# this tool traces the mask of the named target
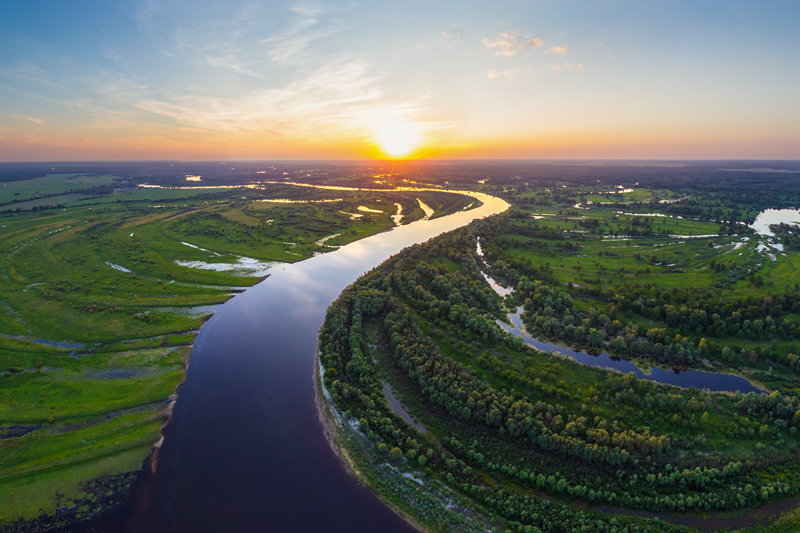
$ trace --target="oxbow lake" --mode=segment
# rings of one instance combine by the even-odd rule
[[[596,356],[584,351],[577,351],[565,346],[548,343],[532,337],[525,330],[521,317],[524,311],[522,307],[518,307],[515,313],[508,315],[510,324],[500,321],[496,321],[499,327],[517,337],[521,337],[526,344],[540,351],[566,357],[581,364],[618,371],[625,374],[632,372],[640,379],[687,388],[707,389],[716,392],[764,393],[745,378],[733,375],[690,370],[662,369],[654,366],[644,370],[632,362],[612,356],[605,351]],[[504,287],[483,271],[484,277],[492,288],[501,296],[505,297],[513,292],[512,288]],[[478,255],[483,256],[479,237],[476,251]]]
[[[513,326],[498,321],[498,325],[504,330],[522,338],[525,343],[541,351],[565,356],[581,364],[615,370],[625,374],[632,372],[640,379],[687,388],[706,389],[717,392],[723,391],[727,392],[764,393],[745,378],[733,375],[692,370],[677,370],[654,367],[644,370],[632,362],[612,356],[605,351],[596,356],[583,351],[577,351],[570,348],[541,341],[530,336],[525,330],[520,316],[523,311],[520,306],[516,313],[508,315]]]

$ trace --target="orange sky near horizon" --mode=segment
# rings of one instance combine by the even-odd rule
[[[752,153],[758,153],[758,159],[794,159],[797,147],[794,139],[736,136],[706,138],[699,136],[668,135],[654,133],[650,136],[625,134],[572,134],[524,136],[443,141],[420,141],[420,145],[402,154],[387,153],[372,139],[349,139],[345,142],[325,142],[309,140],[261,140],[254,136],[154,135],[104,137],[100,135],[84,135],[71,139],[66,135],[19,137],[6,136],[0,133],[0,143],[3,147],[0,160],[7,161],[148,160],[176,159],[181,160],[300,160],[304,159],[335,160],[373,159],[378,160],[435,159],[697,159],[754,159]]]

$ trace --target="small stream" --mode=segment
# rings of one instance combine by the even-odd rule
[[[530,336],[524,329],[520,315],[523,311],[523,307],[518,307],[516,313],[508,316],[513,325],[509,325],[497,320],[497,323],[502,329],[516,336],[523,338],[524,342],[540,351],[564,355],[581,364],[616,370],[625,374],[632,372],[640,379],[687,388],[706,389],[713,392],[738,392],[746,393],[753,392],[759,394],[766,392],[755,386],[743,377],[728,374],[707,372],[695,370],[686,370],[662,369],[654,366],[644,370],[636,366],[633,362],[615,357],[604,351],[598,356],[559,345],[541,341]]]
[[[632,372],[640,379],[686,388],[706,389],[713,392],[740,392],[744,394],[751,392],[760,394],[765,392],[741,376],[692,370],[662,369],[654,366],[644,370],[631,361],[618,358],[602,350],[599,356],[582,351],[577,351],[561,345],[548,343],[534,338],[527,333],[522,322],[521,315],[524,311],[520,305],[514,313],[509,315],[510,325],[498,320],[498,326],[517,337],[521,337],[526,344],[540,351],[564,355],[581,364],[615,370],[625,374]],[[482,272],[489,285],[500,295],[504,297],[513,292],[512,288],[503,287],[490,276]],[[478,238],[476,253],[483,258],[480,238]]]

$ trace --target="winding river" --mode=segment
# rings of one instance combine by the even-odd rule
[[[416,530],[386,506],[347,471],[327,441],[315,402],[314,372],[317,335],[329,304],[356,278],[405,247],[468,224],[472,220],[506,211],[508,203],[480,193],[467,193],[483,202],[482,207],[432,220],[419,221],[366,238],[331,252],[294,264],[279,264],[271,269],[269,278],[227,302],[203,326],[195,341],[185,382],[182,386],[153,469],[147,468],[135,485],[129,503],[113,515],[85,527],[86,531],[145,532],[305,532],[411,532]]]

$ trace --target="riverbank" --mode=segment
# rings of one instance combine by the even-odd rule
[[[314,367],[315,401],[319,415],[319,420],[323,426],[326,439],[349,473],[365,486],[369,488],[380,498],[382,502],[393,510],[413,527],[419,531],[427,533],[433,533],[414,520],[412,516],[393,501],[379,492],[376,487],[363,472],[358,463],[354,458],[358,452],[351,441],[354,437],[346,427],[347,423],[343,416],[329,400],[328,396],[329,392],[325,388],[322,382],[324,371],[318,358]],[[346,443],[352,443],[348,447]]]
[[[392,461],[381,455],[377,448],[358,428],[359,422],[349,419],[345,413],[341,413],[331,401],[330,393],[324,386],[324,369],[317,356],[314,372],[314,378],[317,408],[327,441],[348,472],[369,489],[387,506],[416,530],[427,533],[452,532],[481,533],[498,524],[491,524],[482,519],[482,512],[473,508],[474,503],[444,485],[421,469],[409,468],[409,462],[403,458]]]

